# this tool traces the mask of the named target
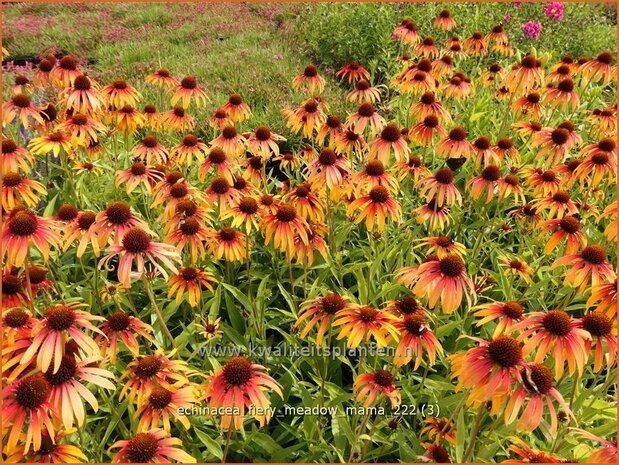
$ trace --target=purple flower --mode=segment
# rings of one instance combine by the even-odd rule
[[[514,5],[515,8],[521,8],[522,6],[522,2],[515,2]]]
[[[544,8],[544,13],[549,19],[553,19],[560,22],[563,18],[565,5],[560,2],[552,2],[546,4]]]
[[[530,38],[538,39],[540,35],[542,28],[542,23],[534,21],[529,21],[521,26],[522,31]]]
[[[512,16],[508,14],[504,16],[504,20],[506,23],[510,23],[512,18]]]

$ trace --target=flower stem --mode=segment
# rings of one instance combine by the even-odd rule
[[[150,284],[148,280],[144,275],[142,278],[146,292],[160,322],[163,330],[166,334],[170,341],[174,349],[178,349],[177,348],[175,341],[171,333],[168,328],[164,318],[157,304],[152,290]]]

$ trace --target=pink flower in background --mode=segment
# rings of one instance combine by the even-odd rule
[[[504,20],[506,23],[510,23],[512,18],[512,16],[508,14],[504,16]]]
[[[514,5],[515,8],[521,8],[522,6],[522,2],[515,2]]]
[[[542,26],[540,22],[534,21],[529,21],[521,26],[522,31],[530,38],[538,39],[542,30]]]
[[[565,5],[560,2],[552,2],[546,4],[544,10],[545,15],[550,19],[553,19],[560,22],[563,18]]]

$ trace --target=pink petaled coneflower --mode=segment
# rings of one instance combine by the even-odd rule
[[[420,180],[416,185],[421,187],[419,195],[426,198],[426,201],[436,200],[438,205],[462,204],[462,197],[454,182],[454,174],[450,168],[445,167],[438,169],[434,175]]]
[[[131,270],[134,259],[137,260],[137,272],[141,274],[147,271],[145,260],[146,258],[166,279],[168,275],[166,269],[156,261],[160,261],[169,269],[176,274],[177,270],[173,262],[182,263],[179,254],[175,247],[171,245],[152,241],[150,234],[139,227],[133,227],[126,232],[122,237],[120,244],[110,246],[107,250],[108,254],[99,263],[100,268],[107,265],[114,257],[119,257],[118,270],[118,274],[119,282],[127,286],[131,286]]]
[[[182,441],[177,438],[171,437],[163,430],[156,429],[145,432],[138,433],[130,439],[118,441],[111,446],[111,448],[120,448],[111,461],[115,463],[168,463],[173,460],[179,463],[196,463],[196,459],[188,453],[177,447],[182,445]]]
[[[394,383],[395,380],[392,374],[386,370],[380,369],[372,373],[364,373],[357,376],[353,385],[353,392],[356,400],[363,401],[364,407],[371,407],[379,396],[380,394],[384,394],[390,401],[392,407],[397,407],[401,402],[401,396]]]

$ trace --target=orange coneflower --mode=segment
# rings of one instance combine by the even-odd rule
[[[581,326],[590,334],[591,339],[586,340],[585,345],[587,353],[591,353],[592,345],[595,344],[595,350],[593,372],[596,373],[602,370],[605,354],[608,354],[606,365],[609,370],[615,365],[617,350],[616,321],[610,319],[610,317],[600,311],[596,311],[587,314],[582,317],[580,321]],[[605,341],[606,347],[603,346]]]
[[[499,200],[503,200],[511,195],[513,195],[515,201],[520,202],[524,205],[526,202],[524,191],[517,176],[513,174],[509,174],[504,177],[498,180],[499,186]]]
[[[238,133],[235,127],[230,125],[223,128],[221,134],[210,142],[213,146],[221,148],[227,155],[234,157],[244,154],[246,149],[247,139],[242,134]]]
[[[424,419],[424,424],[428,425],[421,429],[419,433],[420,437],[427,433],[429,439],[434,439],[434,446],[438,445],[441,441],[443,439],[450,443],[455,444],[456,442],[456,433],[454,424],[447,418],[428,417]]]
[[[0,305],[3,310],[13,308],[16,310],[21,310],[14,307],[21,307],[28,304],[29,300],[26,289],[22,288],[22,284],[18,276],[5,272],[2,276],[2,300]],[[20,328],[20,333],[22,327],[31,327],[31,325],[26,325],[30,317],[25,313],[16,313],[14,318],[10,318],[8,323],[4,328]],[[30,330],[29,332],[23,336],[30,336]],[[6,324],[8,322],[3,320]]]
[[[544,112],[541,102],[541,95],[537,92],[533,91],[515,100],[512,105],[512,109],[518,111],[520,114],[529,116],[538,121]],[[548,94],[548,93],[544,95],[546,99]]]
[[[421,456],[416,456],[420,461],[427,462],[433,461],[437,463],[451,463],[452,461],[448,450],[444,447],[440,445],[427,443],[420,443],[426,450],[426,454]]]
[[[233,93],[228,100],[218,111],[222,111],[225,112],[225,118],[221,114],[219,118],[227,119],[233,123],[242,122],[251,116],[251,108],[246,104],[238,93]],[[215,118],[218,115],[214,115]]]
[[[487,40],[478,30],[469,37],[464,40],[463,44],[465,52],[472,56],[478,56],[485,55],[488,50],[488,45]]]
[[[292,204],[303,218],[308,221],[322,221],[324,218],[324,208],[322,203],[318,197],[312,192],[312,188],[311,183],[307,182],[296,186],[281,199]]]
[[[439,89],[440,92],[444,92],[447,98],[464,99],[472,95],[474,88],[469,78],[461,73],[456,73],[451,79],[442,85]]]
[[[192,131],[195,126],[195,120],[185,109],[179,106],[177,106],[162,115],[161,114],[160,123],[163,127],[166,127],[178,132]]]
[[[396,192],[399,186],[397,180],[386,169],[382,161],[378,160],[371,160],[366,163],[363,169],[353,176],[352,181],[358,189],[359,188],[364,189],[368,187],[372,188],[372,187],[381,185],[387,187],[392,192]]]
[[[176,294],[175,300],[178,305],[180,303],[186,290],[188,291],[188,303],[194,308],[201,300],[202,289],[205,288],[212,292],[213,288],[212,283],[218,282],[211,273],[203,269],[192,267],[186,267],[179,270],[177,274],[169,279],[169,284],[170,288],[168,294],[169,298]]]
[[[146,135],[137,145],[132,148],[132,153],[140,160],[148,164],[155,162],[158,163],[167,163],[169,155],[167,150],[164,145],[160,143],[155,135]]]
[[[361,134],[365,133],[366,129],[369,128],[369,132],[373,134],[377,133],[387,124],[383,117],[378,114],[371,103],[366,102],[360,105],[355,113],[351,114],[346,121],[346,125],[355,132]]]
[[[422,179],[416,184],[421,187],[419,193],[420,197],[425,197],[428,202],[435,199],[439,205],[462,204],[462,197],[454,182],[454,172],[448,167],[443,167],[436,171],[434,175]]]
[[[43,58],[39,63],[36,68],[33,78],[33,83],[38,86],[47,87],[51,82],[51,73],[54,68],[55,62],[55,56],[53,62],[47,58]]]
[[[517,258],[511,258],[507,256],[500,257],[501,262],[500,266],[506,269],[507,273],[519,276],[522,279],[531,285],[532,281],[531,274],[533,273],[533,269],[525,262]]]
[[[368,231],[373,231],[375,225],[378,232],[383,232],[385,225],[385,220],[389,217],[397,222],[401,221],[402,215],[402,209],[398,202],[389,194],[389,190],[381,184],[373,187],[364,195],[357,198],[348,205],[346,214],[350,215],[356,210],[360,210],[355,221],[356,225],[360,223],[365,219],[365,224]]]
[[[221,213],[221,220],[232,218],[231,226],[234,228],[239,227],[244,227],[248,235],[252,229],[259,230],[263,212],[255,196],[247,195],[240,198],[228,209]]]
[[[307,230],[307,224],[303,217],[298,214],[294,206],[284,203],[278,205],[275,213],[267,214],[263,219],[263,223],[265,235],[265,244],[269,244],[272,240],[274,247],[284,252],[291,258],[295,252],[294,238],[297,233],[304,243],[308,243]]]
[[[540,147],[537,151],[535,160],[543,159],[545,165],[555,165],[563,161],[566,157],[572,145],[570,141],[570,131],[564,127],[559,127],[555,129],[549,128],[545,128],[537,132],[531,141],[531,147]]]
[[[70,139],[71,143],[81,146],[87,146],[92,142],[97,142],[99,135],[104,133],[106,129],[102,123],[82,113],[75,113],[57,127],[57,132],[48,136],[50,143],[55,143],[54,149],[60,146],[65,147],[66,145],[58,135],[64,132],[70,134]]]
[[[351,305],[339,311],[337,317],[333,323],[333,327],[341,327],[337,340],[347,338],[346,346],[349,348],[355,348],[364,341],[368,343],[372,337],[379,347],[386,347],[391,339],[399,341],[399,334],[394,325],[398,318],[391,314],[369,305],[364,306],[356,305]]]
[[[221,177],[225,178],[229,184],[233,184],[234,180],[233,167],[233,161],[231,157],[227,156],[225,151],[219,147],[212,147],[207,156],[200,166],[198,172],[198,176],[200,180],[204,180],[213,167],[215,168],[216,174]]]
[[[551,195],[560,190],[562,182],[556,171],[551,169],[545,170],[536,167],[532,167],[528,171],[527,181],[525,183],[528,187],[533,187],[533,194],[536,196],[544,196]]]
[[[233,188],[233,184],[229,182],[225,177],[219,176],[212,181],[205,193],[209,202],[213,203],[217,201],[219,205],[219,211],[222,212],[231,204],[243,196],[241,193]]]
[[[495,191],[497,188],[500,177],[500,171],[498,167],[493,165],[490,165],[485,167],[479,175],[474,177],[467,182],[466,186],[471,192],[471,197],[476,200],[480,198],[486,193],[485,203],[490,203],[495,195]]]
[[[297,255],[296,259],[298,264],[303,263],[310,267],[314,262],[314,250],[318,251],[326,261],[329,254],[325,236],[327,229],[326,225],[323,223],[314,223],[310,222],[306,231],[308,238],[307,244],[304,242],[302,237],[298,234],[295,234],[294,243]]]
[[[497,44],[507,44],[509,40],[507,35],[504,31],[503,25],[497,23],[492,29],[486,36],[486,40],[488,43],[493,42]]]
[[[28,273],[23,273],[21,277],[22,279],[22,285],[27,288],[28,275],[30,279],[30,289],[33,296],[36,296],[40,290],[46,293],[51,298],[49,291],[50,290],[58,291],[50,279],[48,275],[49,270],[45,267],[37,265],[31,265],[27,267]]]
[[[441,259],[452,254],[456,254],[462,257],[466,254],[466,249],[464,245],[453,240],[447,236],[439,236],[435,237],[429,237],[419,240],[419,244],[413,248],[423,247],[427,247],[427,255],[436,254],[439,259]]]
[[[167,69],[161,69],[156,72],[146,76],[145,81],[148,83],[157,85],[160,87],[170,89],[179,85],[179,82],[177,78],[173,77]]]
[[[421,71],[418,67],[413,66],[408,69],[412,73],[407,72],[401,79],[396,78],[394,83],[399,84],[400,92],[414,95],[418,95],[429,92],[433,92],[436,88],[436,81],[430,72]],[[431,64],[428,60],[429,67],[431,71]]]
[[[579,247],[586,247],[587,243],[587,238],[581,229],[580,220],[575,216],[569,215],[562,218],[551,219],[543,222],[538,226],[541,230],[539,237],[540,239],[552,231],[552,236],[548,239],[544,248],[544,253],[550,255],[557,247],[562,240],[566,237],[566,245],[564,255],[573,255],[578,251]]]
[[[162,173],[155,169],[151,166],[147,165],[140,161],[136,161],[126,170],[118,170],[116,178],[115,185],[117,187],[124,183],[126,184],[126,191],[128,195],[135,190],[140,184],[143,184],[146,191],[150,192],[152,187],[165,176]]]
[[[617,461],[618,453],[617,442],[610,441],[578,428],[571,428],[578,433],[580,437],[602,444],[602,447],[593,451],[586,460],[587,463],[613,463]]]
[[[421,364],[424,352],[426,352],[428,357],[429,366],[434,365],[437,352],[442,354],[442,346],[434,334],[430,331],[427,318],[423,313],[419,312],[405,314],[402,320],[396,322],[395,326],[402,336],[402,338],[395,350],[394,363],[397,368],[407,364],[415,357],[415,361],[413,369],[417,370]]]
[[[511,391],[511,385],[525,364],[522,347],[518,340],[509,336],[503,335],[490,340],[486,340],[475,337],[470,338],[480,345],[464,352],[454,354],[449,357],[452,363],[451,378],[458,378],[457,391],[465,388],[470,389],[466,404],[478,406],[487,401],[492,401],[492,413],[497,413],[501,405],[509,395]]]
[[[432,74],[434,78],[440,81],[444,77],[451,77],[454,71],[453,63],[453,59],[450,55],[446,54],[435,60],[432,63]]]
[[[174,106],[180,101],[183,108],[187,109],[193,100],[197,107],[207,104],[208,98],[203,90],[197,85],[197,79],[193,76],[185,76],[176,87],[169,89],[174,92],[171,98],[171,105]]]
[[[62,101],[65,105],[67,110],[71,110],[77,113],[96,114],[100,112],[105,106],[104,99],[97,89],[96,83],[85,75],[81,75],[76,77],[71,87],[65,89],[61,95]]]
[[[523,405],[525,405],[516,427],[517,431],[530,432],[536,429],[542,421],[545,402],[550,414],[550,433],[554,436],[557,431],[558,423],[557,414],[553,403],[554,399],[567,417],[575,420],[573,413],[555,386],[555,381],[551,371],[548,367],[540,363],[527,363],[517,375],[518,387],[511,394],[505,408],[504,417],[505,423],[508,425],[514,422],[518,416]]]
[[[25,262],[31,243],[39,250],[45,261],[49,260],[50,246],[59,247],[61,242],[60,234],[57,231],[56,225],[53,219],[39,216],[30,210],[26,210],[23,206],[18,206],[9,213],[9,217],[5,219],[1,239],[3,252],[2,256],[6,258],[5,265],[8,268],[15,266],[19,267]]]
[[[282,136],[274,133],[266,126],[258,126],[254,132],[250,134],[247,140],[247,146],[248,150],[252,155],[261,157],[267,160],[273,156],[278,156],[280,153],[278,143],[287,140]]]
[[[369,151],[367,157],[370,160],[377,159],[386,165],[390,160],[392,151],[396,162],[408,158],[410,151],[406,141],[397,125],[392,122],[383,127],[379,135],[371,142]]]
[[[450,224],[451,216],[449,210],[446,206],[437,204],[436,199],[434,198],[414,211],[417,216],[417,222],[420,224],[427,221],[430,230],[443,229]]]
[[[159,386],[153,388],[146,401],[134,414],[134,418],[139,420],[137,431],[142,432],[150,430],[159,427],[163,422],[163,430],[169,433],[171,428],[170,421],[170,416],[181,423],[186,429],[190,429],[190,423],[186,415],[179,413],[179,410],[188,409],[196,402],[195,389],[193,385],[187,385],[170,390]]]
[[[137,258],[137,271],[140,275],[146,271],[145,262],[145,257],[166,279],[168,275],[166,269],[156,261],[159,260],[169,269],[176,274],[177,270],[173,262],[181,262],[178,252],[172,245],[157,242],[153,242],[148,232],[138,227],[131,227],[122,237],[120,244],[111,245],[107,250],[108,254],[99,263],[99,267],[103,267],[111,260],[119,256],[118,273],[119,282],[125,285],[129,286],[131,282],[131,273],[132,262]]]
[[[186,452],[174,446],[182,446],[182,442],[179,438],[170,437],[169,433],[162,430],[155,429],[145,432],[138,433],[129,440],[123,440],[115,442],[110,448],[120,448],[111,461],[114,463],[153,463],[170,462],[173,460],[179,463],[196,463],[196,459]]]
[[[105,98],[107,103],[113,110],[121,108],[125,106],[134,107],[139,99],[141,98],[141,94],[132,86],[122,79],[116,79],[113,83],[102,88],[101,93]]]
[[[604,86],[612,80],[616,73],[615,71],[616,67],[612,65],[613,55],[610,51],[600,53],[595,59],[588,60],[578,68],[578,73],[582,74],[586,82],[592,81],[592,82],[597,83],[601,81]]]
[[[558,65],[553,66],[550,73],[546,77],[546,83],[555,84],[564,79],[571,78],[573,74],[573,70],[571,69],[569,65],[560,62]]]
[[[550,88],[547,87],[544,96],[544,102],[554,108],[560,108],[564,113],[570,106],[572,111],[576,110],[580,104],[580,100],[577,94],[574,90],[574,81],[570,78],[566,78],[559,82],[556,87]],[[537,115],[532,117],[538,119]]]
[[[607,176],[612,181],[617,171],[617,157],[616,144],[613,139],[607,138],[601,140],[596,144],[591,144],[584,148],[581,154],[586,157],[582,162],[574,171],[574,176],[579,179],[583,184],[585,180],[589,181],[589,185],[594,186],[598,184],[602,181],[603,177]],[[591,179],[588,177],[592,174]]]
[[[242,356],[236,356],[229,359],[223,367],[215,372],[210,376],[206,385],[204,395],[210,407],[225,412],[221,416],[221,426],[222,430],[241,429],[245,415],[245,409],[253,406],[262,408],[253,410],[252,414],[259,422],[261,427],[272,418],[268,408],[272,404],[264,392],[269,388],[283,398],[282,387],[270,376],[263,372],[267,369],[263,365],[252,364],[250,360]]]
[[[62,361],[62,356],[66,349],[64,341],[65,336],[70,336],[83,351],[90,356],[99,354],[99,348],[94,339],[85,333],[84,329],[98,333],[102,333],[91,321],[99,321],[103,318],[78,309],[87,306],[78,302],[71,302],[66,304],[52,305],[44,311],[43,318],[39,320],[33,329],[33,338],[31,344],[21,358],[21,364],[27,364],[34,360],[36,355],[36,366],[46,373],[52,367],[52,375],[59,372]]]
[[[18,449],[13,450],[6,458],[6,463],[82,463],[88,460],[87,456],[76,446],[67,444],[61,444],[61,440],[65,437],[75,433],[77,431],[74,427],[70,429],[66,429],[61,433],[57,433],[53,438],[46,430],[42,431],[40,448],[32,450],[28,452],[24,445],[20,445]]]
[[[115,385],[110,381],[114,379],[114,375],[107,370],[91,365],[101,359],[98,355],[82,359],[77,359],[74,354],[67,352],[61,356],[60,368],[55,372],[48,370],[44,371],[44,375],[50,386],[50,401],[59,411],[54,417],[62,421],[64,428],[72,428],[74,418],[78,427],[83,427],[85,420],[85,411],[82,398],[90,404],[95,414],[98,410],[98,401],[82,383],[87,382],[106,389],[115,390]]]
[[[454,29],[457,25],[455,21],[452,17],[448,9],[443,9],[436,18],[433,23],[436,28],[441,30],[448,31]]]
[[[296,76],[292,82],[293,88],[299,91],[307,90],[310,95],[315,95],[323,92],[325,85],[325,79],[319,74],[315,65],[309,63],[305,68],[302,74]]]
[[[31,101],[30,97],[23,93],[15,94],[15,95],[4,104],[2,110],[4,124],[9,125],[16,121],[22,125],[27,130],[30,126],[30,120],[42,125],[44,124],[44,120],[36,106]]]
[[[26,436],[24,446],[24,453],[29,452],[31,444],[35,451],[40,450],[45,435],[54,436],[54,427],[48,412],[56,413],[56,409],[50,401],[51,386],[41,372],[15,380],[2,390],[3,405],[2,412],[2,420],[3,428],[10,429],[10,433],[7,437],[5,445],[6,453],[12,453],[16,448],[22,430],[26,424]]]
[[[299,335],[304,339],[311,330],[317,323],[321,322],[316,335],[316,343],[321,345],[325,334],[332,324],[334,319],[339,312],[345,309],[350,305],[347,297],[338,294],[334,292],[330,292],[325,297],[317,297],[304,303],[301,307],[299,315],[294,325],[295,329],[308,320]]]
[[[120,380],[130,376],[120,393],[119,400],[127,396],[129,403],[133,403],[137,395],[137,405],[142,406],[155,386],[159,385],[168,389],[172,390],[174,385],[178,383],[186,384],[188,381],[185,375],[190,372],[186,362],[179,360],[172,360],[161,351],[159,349],[155,354],[142,356],[132,362],[127,366],[127,370],[120,376]]]
[[[522,304],[516,301],[510,301],[506,302],[494,302],[481,305],[474,308],[476,317],[482,317],[476,324],[476,326],[482,326],[491,321],[498,321],[493,332],[493,339],[502,334],[510,334],[512,331],[512,326],[523,319],[524,311]]]
[[[194,160],[201,162],[203,161],[208,147],[193,134],[186,134],[178,145],[172,148],[170,152],[170,159],[180,167],[184,165],[191,166]]]
[[[573,318],[563,310],[558,309],[545,312],[534,312],[526,315],[524,319],[512,326],[512,331],[520,331],[519,340],[524,342],[523,351],[526,356],[535,352],[534,363],[542,363],[547,354],[551,352],[555,363],[554,369],[556,378],[560,378],[563,374],[565,362],[568,362],[568,370],[570,375],[577,371],[581,377],[588,358],[585,341],[591,338],[590,334],[582,328],[581,322]]]
[[[516,459],[509,459],[502,462],[504,463],[512,463],[516,464],[529,463],[562,463],[564,460],[544,452],[532,448],[522,440],[514,436],[510,436],[509,439],[514,443],[507,448],[507,451],[514,452],[522,458]]]
[[[98,257],[100,253],[99,239],[98,234],[98,228],[94,225],[96,221],[96,214],[91,211],[84,211],[79,213],[75,221],[70,223],[64,232],[64,245],[63,249],[66,250],[79,238],[80,242],[76,253],[77,257],[81,257],[84,253],[89,243],[92,245],[94,254]]]
[[[349,83],[363,79],[369,79],[370,75],[369,71],[362,66],[356,61],[352,61],[352,62],[338,70],[335,75],[339,77],[343,80],[347,79]]]
[[[328,115],[323,125],[320,127],[316,136],[316,141],[318,145],[323,145],[328,135],[329,139],[329,147],[333,148],[335,145],[337,140],[341,135],[344,129],[344,127],[339,117],[335,115]]]
[[[350,173],[348,161],[344,156],[338,156],[335,151],[329,148],[323,148],[320,153],[319,156],[308,165],[305,170],[309,181],[312,186],[322,192],[326,188],[331,189],[341,184]]]
[[[114,244],[120,244],[125,233],[130,229],[138,226],[150,234],[154,235],[146,223],[137,216],[126,202],[122,201],[114,201],[107,205],[106,209],[97,214],[94,227],[97,231],[99,239],[99,244],[102,248],[106,243],[113,241]]]
[[[542,87],[544,82],[544,73],[541,62],[533,56],[529,54],[523,57],[520,63],[514,66],[505,76],[502,82],[504,86],[508,87],[511,92],[515,94],[521,94],[535,87]]]
[[[365,79],[359,79],[355,85],[355,89],[348,93],[347,96],[348,101],[353,102],[362,103],[366,102],[375,103],[380,100],[380,93],[378,89],[374,87],[372,87],[369,81]]]
[[[521,135],[524,139],[525,137],[534,136],[535,133],[539,132],[542,128],[541,124],[537,122],[522,121],[514,123],[511,127],[514,128],[517,133]]]
[[[25,173],[30,173],[32,166],[34,163],[34,158],[30,152],[23,147],[19,146],[12,138],[2,138],[2,172],[12,171],[15,172],[21,171]]]
[[[617,123],[614,109],[607,109],[605,110],[594,110],[588,119],[592,122],[592,133],[596,134],[601,137],[610,137],[616,134]]]
[[[457,126],[450,131],[449,131],[448,135],[442,139],[436,147],[436,153],[437,155],[449,158],[460,158],[458,157],[470,158],[474,152],[473,146],[467,139],[467,134],[465,129],[461,126]]]
[[[200,334],[208,341],[221,337],[223,333],[219,325],[221,318],[218,318],[214,320],[207,318],[206,319],[202,318],[202,322],[195,325],[199,328]]]
[[[564,284],[578,289],[581,293],[589,286],[595,286],[603,282],[616,280],[616,276],[612,266],[607,260],[607,251],[600,245],[594,244],[586,246],[579,254],[567,255],[557,259],[552,265],[551,268],[559,266],[571,266],[569,273],[566,273]]]
[[[399,406],[401,402],[401,395],[394,384],[395,380],[393,375],[387,370],[380,369],[372,373],[364,373],[357,376],[353,384],[353,393],[355,400],[359,401],[363,400],[364,407],[371,407],[380,394],[384,394],[390,401],[392,408]]]
[[[191,252],[191,262],[196,264],[198,257],[198,252],[201,258],[205,258],[206,252],[204,244],[209,239],[209,231],[199,220],[192,216],[184,218],[180,220],[177,228],[169,232],[165,239],[165,243],[174,245],[179,252],[183,251],[188,244]]]
[[[418,102],[415,103],[411,106],[409,111],[411,115],[415,117],[419,120],[421,120],[429,116],[435,117],[440,122],[447,122],[451,121],[451,114],[442,106],[440,102],[436,100],[435,94],[431,92],[427,92],[422,94]]]
[[[407,161],[401,161],[394,164],[393,169],[397,179],[401,182],[406,178],[410,176],[415,184],[418,182],[420,176],[431,176],[431,172],[429,170],[423,163],[419,156],[415,155],[411,155]]]
[[[1,191],[1,204],[4,211],[9,211],[18,205],[24,204],[29,207],[33,207],[37,205],[39,201],[39,195],[47,196],[47,189],[40,183],[36,181],[22,177],[19,173],[10,171],[4,173],[0,181]]]
[[[486,168],[493,165],[497,166],[501,164],[501,158],[492,146],[489,138],[485,136],[481,136],[473,142],[472,147],[475,154],[475,168],[479,167],[482,163]]]
[[[367,145],[362,135],[349,128],[346,128],[336,137],[334,145],[337,153],[349,157],[356,156],[357,159],[364,151]]]
[[[470,306],[475,297],[474,286],[466,271],[464,262],[460,256],[456,254],[451,254],[439,259],[427,261],[421,264],[417,270],[418,278],[414,283],[413,292],[417,297],[427,296],[429,300],[428,304],[430,308],[434,308],[440,300],[442,310],[446,313],[451,313],[459,307],[463,298],[463,294]]]
[[[481,84],[487,86],[494,86],[501,79],[502,79],[506,72],[504,68],[498,63],[494,63],[488,67],[486,71],[481,74],[480,79]]]
[[[95,337],[95,341],[101,345],[101,356],[106,356],[108,346],[110,350],[110,363],[115,364],[117,356],[117,348],[119,337],[125,345],[131,354],[136,358],[139,354],[139,343],[136,337],[136,334],[144,337],[147,341],[152,341],[152,336],[153,328],[149,325],[121,310],[117,310],[108,317],[104,322],[99,325],[100,334]]]
[[[558,218],[562,218],[567,214],[573,215],[578,213],[578,208],[575,203],[571,199],[571,194],[565,190],[558,190],[544,198],[537,200],[534,204],[538,210],[549,209],[547,216],[548,219]]]
[[[241,262],[245,260],[248,254],[247,246],[247,239],[243,233],[228,226],[224,226],[219,230],[210,231],[207,239],[210,252],[217,260],[223,259],[229,262],[237,261]]]
[[[417,30],[416,24],[406,17],[394,30],[392,34],[392,38],[400,41],[409,45],[414,45],[418,43],[420,39]]]
[[[431,59],[437,56],[439,52],[438,48],[435,46],[433,37],[426,37],[420,42],[414,45],[414,50],[418,56],[420,55],[427,59]]]
[[[134,107],[130,105],[125,105],[115,112],[116,118],[116,124],[121,131],[126,134],[133,134],[144,125],[145,119],[141,112],[140,112]]]
[[[49,74],[49,76],[54,85],[65,88],[71,86],[76,77],[82,75],[82,73],[78,68],[77,60],[73,57],[68,55],[53,63],[54,67]],[[48,55],[47,60],[49,61],[52,55]]]
[[[144,127],[154,131],[158,131],[160,127],[161,123],[161,115],[153,104],[146,104],[143,109],[142,114],[144,118]]]

